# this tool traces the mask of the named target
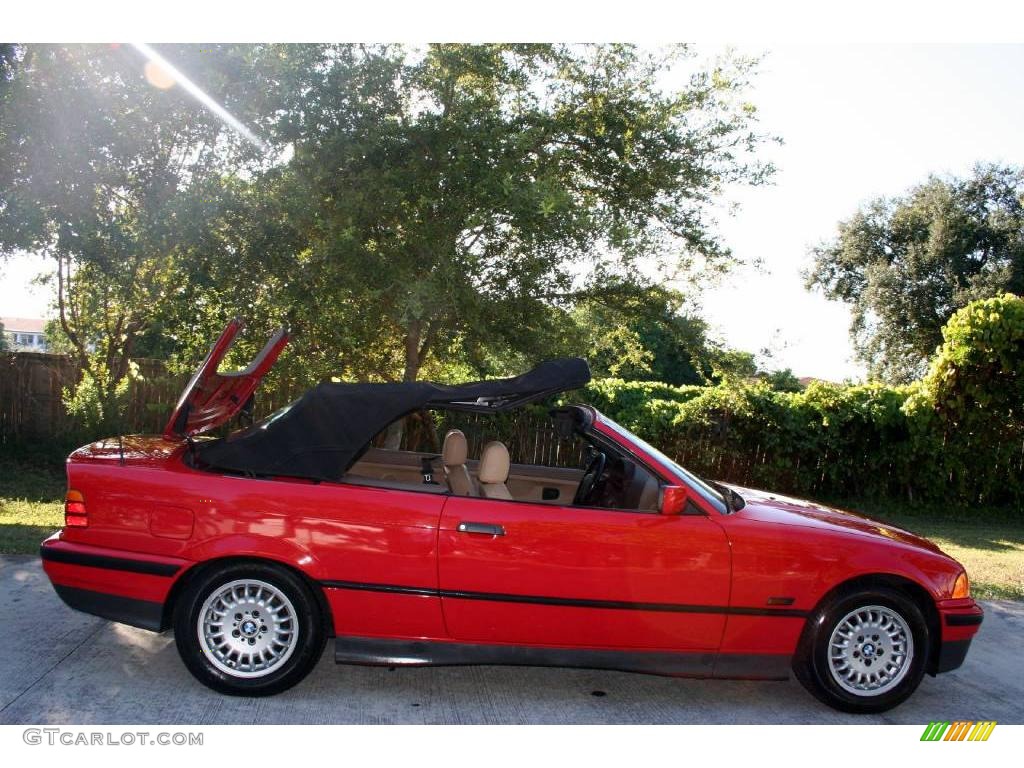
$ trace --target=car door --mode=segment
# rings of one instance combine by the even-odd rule
[[[453,496],[444,507],[439,532],[439,582],[444,618],[449,635],[458,641],[605,648],[635,648],[685,650],[718,649],[723,632],[729,599],[730,555],[726,534],[713,518],[702,515],[674,515]]]
[[[230,517],[208,516],[222,538],[232,541],[259,541],[259,552],[280,552],[286,544],[310,554],[303,567],[322,587],[332,614],[335,632],[340,636],[445,637],[437,580],[437,527],[447,495],[439,488],[396,483],[401,487],[376,487],[345,482],[319,483],[284,478],[274,479],[223,478],[219,483],[229,494],[233,511]]]

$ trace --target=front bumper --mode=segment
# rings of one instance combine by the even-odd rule
[[[984,618],[983,609],[971,598],[941,601],[937,605],[940,621],[940,642],[931,671],[934,675],[958,669],[964,662],[973,638],[977,633]]]
[[[966,656],[971,644],[971,639],[964,640],[944,641],[940,645],[936,660],[933,674],[939,674],[952,671],[960,667],[964,663]]]

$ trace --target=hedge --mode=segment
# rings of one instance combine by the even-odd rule
[[[600,378],[569,398],[589,402],[690,469],[711,478],[818,498],[899,498],[932,503],[1006,505],[1024,516],[1024,300],[1010,293],[968,305],[951,318],[925,378],[910,385],[897,387],[876,383],[857,385],[813,383],[800,393],[775,391],[765,382],[727,382],[709,388]],[[517,424],[506,417],[490,423],[451,414],[438,427],[459,426],[471,433],[475,451],[492,436],[505,440],[519,460],[575,461],[555,435],[539,405],[533,417]],[[50,436],[57,457],[85,439],[75,431]],[[280,388],[261,398],[261,412],[287,401],[294,395]],[[5,422],[0,418],[0,447],[23,450],[25,442],[3,437]],[[37,452],[48,446],[38,439],[31,441]],[[150,406],[155,397],[135,395]],[[171,398],[182,386],[175,381]],[[153,427],[135,422],[134,429]]]
[[[627,428],[663,450],[688,468],[710,477],[787,492],[822,497],[900,497],[918,501],[1024,506],[1024,300],[1011,294],[969,304],[954,315],[943,330],[943,340],[924,379],[907,386],[894,387],[879,383],[845,385],[816,382],[796,393],[774,391],[766,383],[728,382],[712,387],[674,387],[655,382],[630,382],[614,379],[595,380],[586,389],[584,398]]]

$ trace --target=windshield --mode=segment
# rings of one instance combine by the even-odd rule
[[[641,448],[661,463],[677,473],[686,484],[699,494],[710,504],[722,514],[730,513],[730,507],[722,493],[706,481],[684,468],[657,449],[605,416],[601,414],[602,421],[621,437]]]

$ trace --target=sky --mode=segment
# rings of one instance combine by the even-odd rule
[[[748,96],[758,106],[761,131],[781,137],[783,145],[765,145],[761,154],[779,168],[771,185],[730,191],[731,199],[739,203],[739,211],[719,221],[722,238],[740,260],[751,265],[737,268],[702,296],[702,315],[711,322],[713,331],[730,346],[751,351],[770,349],[772,357],[761,362],[770,368],[791,368],[795,374],[837,381],[863,377],[849,341],[849,308],[805,290],[801,271],[809,265],[809,248],[836,233],[836,225],[874,197],[898,195],[933,173],[967,174],[977,161],[1024,164],[1024,88],[1024,45],[793,45],[753,47],[745,44],[738,51],[765,56]],[[21,258],[0,265],[0,316],[37,317],[48,315],[49,292],[29,285],[39,268],[38,261]]]
[[[721,232],[737,257],[749,263],[761,259],[764,269],[740,268],[703,297],[704,315],[731,346],[751,351],[772,348],[771,366],[834,381],[864,376],[849,342],[849,307],[806,291],[800,272],[810,264],[809,248],[835,234],[838,222],[850,217],[864,203],[879,196],[896,196],[932,174],[967,174],[978,161],[1024,164],[1024,46],[903,45],[766,46],[761,72],[752,85],[751,99],[759,108],[761,129],[781,137],[785,144],[765,151],[779,168],[772,186],[746,189],[736,196],[742,207],[733,217],[721,221]]]

